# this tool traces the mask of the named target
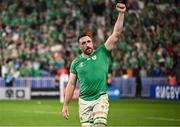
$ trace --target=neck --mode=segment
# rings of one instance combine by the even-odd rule
[[[90,55],[89,53],[89,55],[82,53],[82,56],[86,58]]]
[[[93,52],[92,52],[88,55],[89,54],[82,53],[82,56],[86,58],[90,56],[90,55],[94,53],[94,49]]]

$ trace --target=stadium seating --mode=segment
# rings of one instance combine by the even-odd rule
[[[114,10],[115,4],[112,0],[102,1],[81,1],[67,0],[63,2],[58,0],[48,1],[37,1],[33,0],[31,1],[7,0],[5,1],[0,1],[1,11],[0,16],[3,20],[0,22],[1,36],[1,51],[0,60],[3,61],[3,67],[14,77],[36,77],[55,76],[58,70],[64,64],[66,69],[68,69],[73,58],[79,54],[78,47],[76,41],[77,36],[82,32],[87,32],[92,35],[95,42],[95,47],[103,43],[111,31],[114,24],[117,13],[115,9]],[[173,46],[180,41],[178,35],[178,23],[178,17],[179,13],[178,8],[178,2],[174,1],[151,1],[147,0],[143,1],[125,1],[127,6],[127,10],[125,18],[123,33],[121,39],[120,44],[113,53],[113,61],[110,69],[113,73],[113,76],[122,76],[122,70],[130,68],[141,71],[143,67],[144,75],[149,76],[168,76],[174,64],[173,57]],[[6,72],[7,71],[2,71],[2,77]]]

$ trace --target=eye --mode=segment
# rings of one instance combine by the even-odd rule
[[[82,42],[82,46],[83,45],[87,42],[83,41],[85,42]]]

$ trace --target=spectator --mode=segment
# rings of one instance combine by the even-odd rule
[[[55,76],[57,71],[63,62],[67,62],[68,68],[73,58],[79,54],[79,51],[76,44],[75,36],[79,36],[82,32],[84,33],[88,31],[94,36],[96,42],[95,46],[98,46],[105,38],[109,36],[112,30],[110,26],[115,22],[116,13],[113,9],[115,4],[111,0],[103,1],[77,1],[71,0],[63,1],[55,0],[51,1],[45,0],[32,0],[30,1],[8,0],[0,2],[1,11],[0,16],[2,20],[0,22],[0,28],[1,36],[0,40],[1,50],[1,55],[0,60],[7,59],[11,61],[12,64],[11,69],[16,77],[21,76]],[[147,1],[139,0],[140,1],[132,0],[124,0],[129,10],[126,14],[126,20],[121,42],[116,51],[113,52],[114,57],[111,70],[113,76],[122,76],[123,69],[126,68],[139,69],[139,67],[143,67],[147,71],[145,75],[150,76],[168,76],[174,65],[176,65],[175,61],[173,58],[173,48],[175,44],[179,43],[180,39],[179,5],[179,2],[175,1],[165,1],[145,0]],[[3,77],[8,68],[8,62],[5,60],[5,63],[1,64],[1,74]],[[21,61],[18,70],[16,67],[16,60]],[[36,67],[32,73],[32,68]],[[173,73],[178,73],[173,69]],[[160,74],[156,73],[160,70]],[[90,21],[89,17],[92,17]],[[85,30],[83,28],[87,26]]]

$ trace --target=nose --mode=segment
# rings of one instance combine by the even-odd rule
[[[86,42],[86,45],[89,46],[90,46],[90,43]]]

